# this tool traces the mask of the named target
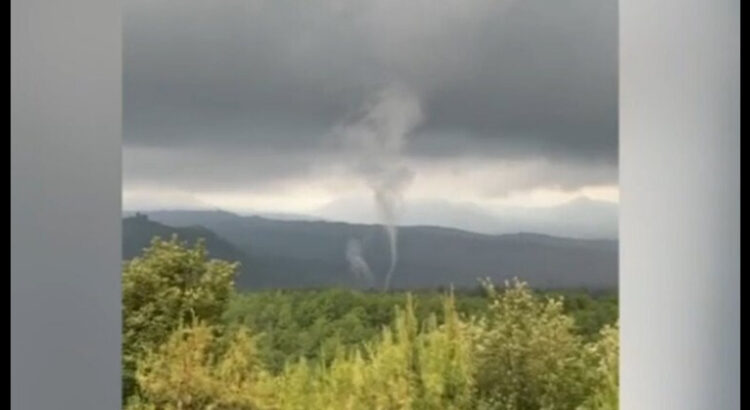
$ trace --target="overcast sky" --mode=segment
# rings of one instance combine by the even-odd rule
[[[385,90],[396,88],[406,97],[384,102],[384,126],[376,129],[398,134],[398,145],[389,148],[387,158],[409,172],[409,179],[398,189],[405,210],[399,216],[408,224],[418,208],[438,204],[456,210],[436,214],[430,223],[460,227],[461,212],[469,210],[508,220],[509,215],[566,206],[574,212],[590,212],[589,207],[570,208],[582,198],[617,205],[617,2],[613,0],[289,0],[125,0],[124,23],[123,208],[128,209],[211,207],[233,211],[307,214],[345,220],[376,220],[372,185],[358,165],[377,157],[351,147],[342,135],[357,128]],[[569,215],[582,221],[592,235],[612,235],[612,218],[586,222],[585,214]],[[403,110],[415,109],[409,118]]]

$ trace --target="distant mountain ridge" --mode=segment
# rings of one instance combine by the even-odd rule
[[[146,214],[133,214],[122,219],[122,259],[128,260],[141,255],[144,249],[148,247],[155,236],[168,241],[173,235],[177,235],[178,239],[187,242],[192,245],[199,239],[205,240],[207,249],[211,257],[229,260],[242,260],[247,256],[233,245],[206,228],[201,226],[173,227],[150,220]]]
[[[411,200],[404,208],[400,220],[400,225],[409,226],[436,225],[453,227],[459,229],[495,235],[518,232],[534,232],[553,236],[583,238],[600,238],[615,239],[618,234],[618,203],[595,200],[584,197],[579,197],[565,203],[553,206],[526,207],[500,206],[492,210],[470,203],[433,200]],[[326,205],[317,211],[317,215],[329,220],[345,220],[360,223],[376,223],[377,212],[368,198],[344,198]]]
[[[381,287],[390,259],[387,240],[382,226],[309,220],[278,220],[255,216],[241,216],[223,211],[178,211],[145,212],[151,222],[172,230],[191,229],[186,234],[194,236],[202,232],[213,239],[207,243],[210,253],[215,248],[224,253],[229,252],[242,262],[242,271],[236,283],[242,288],[290,288],[335,286],[358,287]],[[617,240],[573,239],[530,233],[493,235],[433,226],[409,226],[398,229],[398,262],[392,283],[394,288],[425,288],[450,285],[461,287],[478,285],[478,278],[488,277],[497,282],[518,277],[540,288],[575,288],[608,289],[617,288]],[[363,242],[364,256],[376,278],[376,283],[365,283],[351,274],[345,256],[346,243],[351,239],[358,239]],[[124,235],[123,246],[135,247],[127,243],[133,240]],[[142,232],[138,238],[148,236]]]

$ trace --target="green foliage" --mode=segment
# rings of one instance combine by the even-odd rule
[[[133,403],[132,408],[141,408],[145,403],[160,409],[254,409],[269,408],[265,402],[270,396],[268,381],[264,371],[253,339],[246,330],[240,330],[234,333],[226,348],[221,349],[215,335],[215,329],[202,323],[197,323],[192,326],[177,329],[162,346],[145,354],[139,364],[136,377],[141,393],[141,403]]]
[[[272,408],[288,410],[317,409],[469,409],[473,396],[471,346],[471,338],[456,313],[452,297],[445,300],[444,312],[445,322],[438,326],[435,314],[420,325],[415,315],[414,304],[411,299],[407,299],[404,309],[396,307],[393,323],[383,329],[376,339],[357,348],[339,348],[330,364],[312,363],[304,359],[285,367],[284,371],[274,379],[276,403]]]
[[[368,293],[337,289],[318,291],[279,291],[232,295],[232,278],[237,265],[208,259],[201,243],[191,248],[174,238],[170,241],[155,240],[142,256],[124,265],[124,363],[131,367],[126,381],[138,387],[128,392],[127,410],[185,409],[246,410],[426,410],[430,409],[583,410],[618,410],[618,326],[610,311],[616,301],[572,292],[569,300],[558,294],[536,293],[518,280],[499,290],[487,282],[484,295],[424,292],[418,294]]]
[[[191,248],[174,236],[169,240],[153,239],[150,247],[144,250],[143,255],[125,263],[123,268],[122,283],[123,323],[123,389],[126,397],[133,393],[133,374],[136,363],[143,353],[164,343],[173,331],[184,321],[198,319],[213,323],[218,323],[233,289],[233,278],[238,265],[219,260],[209,260],[203,242],[199,241]]]
[[[328,289],[317,291],[268,291],[239,294],[232,298],[224,316],[225,324],[230,327],[245,326],[260,334],[259,346],[272,372],[280,372],[287,361],[303,357],[311,361],[333,357],[338,346],[355,346],[379,336],[383,326],[389,326],[394,318],[394,306],[404,307],[406,295],[402,293],[371,293],[342,289]],[[413,308],[417,317],[426,318],[433,314],[442,321],[443,309],[443,294],[438,292],[422,292],[416,295]],[[462,316],[476,315],[486,310],[487,298],[480,295],[463,295],[455,299],[456,308]]]
[[[582,409],[593,410],[617,410],[619,405],[619,324],[612,325],[614,326],[607,325],[600,331],[599,340],[594,343],[589,347],[591,355],[594,361],[592,367],[594,374],[595,383],[593,392],[582,407]]]
[[[584,340],[574,332],[575,324],[572,318],[563,314],[562,300],[554,298],[539,298],[534,296],[523,283],[515,282],[500,295],[488,284],[493,299],[489,314],[481,322],[482,331],[477,342],[477,361],[479,365],[477,376],[478,394],[485,408],[526,410],[537,409],[574,409],[583,403],[590,393],[592,384],[591,373],[587,367]]]
[[[432,409],[463,409],[472,407],[475,384],[474,376],[476,369],[476,364],[474,359],[475,349],[472,342],[475,337],[476,328],[472,323],[461,320],[455,306],[455,298],[451,295],[444,299],[444,323],[438,326],[434,315],[429,318],[420,337],[418,348],[419,366],[419,372],[422,393],[417,408]]]
[[[599,336],[599,331],[604,327],[608,325],[613,325],[617,320],[619,313],[617,295],[611,293],[593,294],[583,291],[575,292],[569,291],[567,292],[550,292],[550,296],[557,296],[562,297],[564,312],[574,318],[577,332],[582,335],[588,340],[592,340]]]

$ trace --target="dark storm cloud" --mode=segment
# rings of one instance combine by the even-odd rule
[[[604,173],[615,183],[617,148],[617,4],[616,0],[500,0],[390,1],[126,0],[124,20],[124,142],[126,147],[203,150],[207,162],[247,160],[245,167],[261,180],[308,172],[315,159],[336,156],[327,140],[331,128],[358,108],[365,98],[380,87],[396,80],[414,89],[421,98],[425,119],[405,149],[410,156],[436,161],[456,157],[475,157],[479,160],[541,158],[557,163],[608,167],[614,171]],[[583,183],[591,182],[581,173],[567,173]],[[137,176],[147,179],[147,166]],[[264,165],[269,172],[258,172]]]

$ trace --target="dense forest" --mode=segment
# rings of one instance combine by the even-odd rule
[[[174,236],[168,240],[155,238],[142,253],[123,263],[123,406],[127,409],[385,409],[618,409],[618,349],[617,296],[611,292],[533,290],[520,279],[497,285],[483,279],[476,288],[381,292],[336,288],[247,291],[235,289],[234,283],[240,264],[210,256],[202,239],[190,244]]]

